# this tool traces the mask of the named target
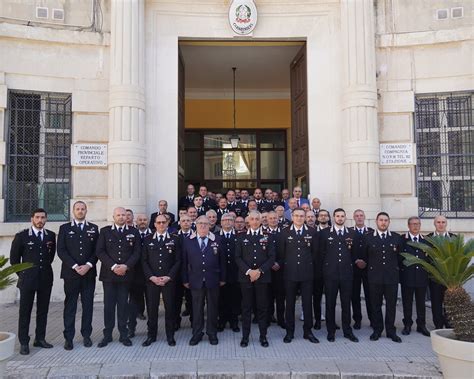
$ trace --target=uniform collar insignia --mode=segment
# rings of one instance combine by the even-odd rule
[[[29,243],[28,241],[28,245],[34,245],[34,242],[30,241]]]
[[[70,230],[68,234],[75,234],[75,232],[71,230],[71,232]]]

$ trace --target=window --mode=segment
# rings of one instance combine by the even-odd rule
[[[419,214],[423,217],[433,217],[439,214],[460,218],[474,217],[474,148],[473,101],[474,93],[453,93],[449,94],[420,95],[415,98],[415,138],[417,145],[417,189],[419,201]]]
[[[21,91],[10,91],[8,108],[7,167],[5,196],[6,202],[6,221],[28,221],[32,210],[37,207],[43,207],[48,213],[48,221],[60,221],[69,219],[69,202],[71,190],[71,174],[70,155],[72,118],[71,103],[71,95],[67,94],[27,92]]]

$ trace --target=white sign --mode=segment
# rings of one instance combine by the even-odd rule
[[[414,143],[401,143],[399,144],[380,144],[380,165],[411,165],[415,164],[414,159]]]
[[[72,166],[79,167],[102,167],[107,166],[107,144],[74,144],[72,150],[72,154],[71,158]]]
[[[243,1],[245,0],[234,0],[231,4],[229,10],[229,22],[232,29],[237,35],[248,35],[252,33],[256,26],[258,17],[257,13],[257,9],[255,3],[251,0]]]

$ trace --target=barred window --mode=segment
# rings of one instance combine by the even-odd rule
[[[419,214],[423,217],[433,217],[440,214],[455,218],[463,218],[474,217],[474,127],[473,122],[474,110],[472,105],[474,93],[458,93],[423,95],[416,96],[415,103],[415,140],[417,144],[417,190],[419,202]]]
[[[8,103],[7,164],[5,199],[6,203],[6,221],[28,221],[32,210],[38,207],[44,208],[48,213],[48,221],[60,221],[69,219],[69,202],[71,190],[71,173],[70,154],[72,115],[70,94],[28,92],[22,91],[9,91]]]

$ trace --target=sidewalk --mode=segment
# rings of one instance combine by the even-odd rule
[[[362,329],[354,332],[361,342],[353,343],[343,338],[340,330],[336,335],[336,342],[331,343],[326,340],[325,322],[321,331],[313,331],[321,343],[311,344],[302,338],[302,322],[297,322],[295,341],[290,344],[283,344],[284,330],[274,324],[269,328],[268,337],[270,348],[264,348],[259,345],[257,326],[253,325],[254,333],[247,349],[239,346],[241,334],[226,330],[219,334],[219,345],[211,346],[206,338],[197,346],[188,346],[191,331],[188,319],[183,318],[183,326],[176,334],[177,346],[169,347],[164,336],[163,315],[160,311],[160,320],[158,341],[145,349],[141,344],[146,337],[146,321],[138,320],[137,333],[132,347],[125,347],[118,342],[118,336],[114,333],[114,342],[101,349],[96,347],[102,336],[103,318],[103,307],[101,303],[95,303],[94,317],[93,348],[82,347],[82,337],[76,337],[74,350],[66,352],[63,348],[62,303],[51,303],[46,340],[54,345],[54,349],[41,349],[30,346],[31,354],[27,356],[18,355],[18,343],[16,353],[7,364],[7,378],[149,378],[258,378],[432,378],[441,378],[438,361],[431,349],[431,339],[413,331],[410,336],[401,336],[401,308],[397,308],[397,329],[403,341],[400,345],[384,337],[376,342],[368,340],[372,330],[364,322]],[[1,305],[1,329],[17,333],[18,305]],[[34,316],[30,328],[30,337],[34,332]],[[434,327],[429,319],[428,328]],[[76,329],[81,329],[78,323]]]

